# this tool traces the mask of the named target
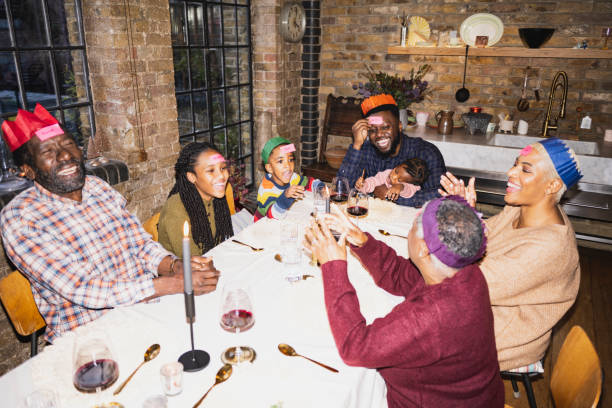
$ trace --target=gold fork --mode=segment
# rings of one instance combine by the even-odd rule
[[[233,242],[249,247],[252,250],[256,252],[262,251],[265,249],[261,248],[256,248],[248,244],[242,242],[235,239],[232,239],[232,243]]]
[[[402,238],[407,238],[406,236],[390,233],[382,229],[380,229],[377,231],[383,235],[388,236],[394,236]]]

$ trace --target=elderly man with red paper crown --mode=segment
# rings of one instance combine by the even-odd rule
[[[445,173],[446,169],[442,155],[436,146],[420,138],[409,137],[402,132],[398,107],[393,97],[386,94],[378,94],[364,100],[361,105],[364,118],[359,120],[352,126],[353,142],[349,147],[342,164],[338,172],[338,176],[343,176],[348,179],[350,186],[354,186],[360,176],[365,178],[374,176],[378,173],[388,169],[392,169],[403,163],[408,159],[417,158],[422,159],[427,165],[430,174],[419,190],[410,198],[399,197],[395,202],[401,205],[419,207],[429,200],[440,195],[436,192],[440,186],[440,177]],[[376,187],[374,194],[377,198],[385,199],[389,189],[384,184]]]
[[[37,104],[33,113],[20,109],[15,121],[3,121],[2,132],[17,165],[21,166],[26,176],[35,181],[34,186],[17,195],[0,213],[3,243],[8,256],[18,269],[29,279],[37,305],[47,324],[45,338],[49,341],[62,334],[98,317],[111,308],[169,294],[183,292],[182,262],[175,258],[145,232],[136,217],[126,210],[126,200],[106,183],[95,177],[86,175],[82,153],[74,139],[45,108]],[[219,275],[211,259],[194,256],[191,260],[194,294],[202,294],[215,290]]]

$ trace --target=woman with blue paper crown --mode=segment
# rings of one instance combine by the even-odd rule
[[[508,181],[504,198],[506,205],[502,212],[486,221],[488,240],[487,252],[480,265],[488,285],[494,317],[496,343],[501,370],[543,371],[541,361],[549,344],[552,328],[573,304],[578,292],[580,277],[579,260],[574,231],[569,219],[558,203],[565,191],[575,185],[582,176],[574,152],[559,138],[550,138],[528,146],[521,150],[512,167],[507,173]],[[477,201],[473,178],[465,185],[448,172],[440,181],[444,190],[440,190],[441,195],[456,194],[463,196],[473,207]]]

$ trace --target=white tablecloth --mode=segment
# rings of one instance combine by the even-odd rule
[[[383,379],[376,370],[346,366],[337,353],[326,315],[320,269],[309,265],[307,257],[303,257],[303,272],[316,276],[312,279],[289,284],[284,278],[282,264],[274,260],[274,255],[280,251],[279,232],[281,222],[298,222],[302,234],[312,208],[312,199],[309,193],[305,198],[295,203],[284,221],[264,219],[239,233],[235,238],[266,250],[258,253],[228,240],[211,251],[215,264],[222,274],[218,287],[222,289],[224,282],[238,280],[250,288],[256,322],[251,330],[237,335],[223,331],[219,325],[220,290],[196,298],[196,321],[194,328],[196,348],[206,350],[211,356],[211,362],[204,370],[194,373],[185,373],[183,393],[169,398],[169,407],[190,407],[214,382],[215,372],[222,366],[220,355],[227,347],[239,344],[252,346],[258,354],[254,364],[246,363],[235,367],[232,377],[209,393],[203,407],[270,407],[281,402],[283,408],[302,407],[386,407],[386,391]],[[189,326],[185,323],[183,295],[172,295],[153,303],[117,308],[100,318],[58,339],[37,356],[0,378],[1,406],[16,407],[26,394],[37,388],[53,388],[61,395],[62,407],[90,407],[100,402],[118,401],[126,407],[140,407],[148,396],[162,393],[158,372],[163,363],[174,361],[189,348]],[[71,372],[74,335],[100,328],[111,335],[113,351],[121,369],[117,384],[97,396],[79,393],[72,385]],[[406,235],[417,210],[371,199],[369,216],[359,220],[359,226],[393,246],[403,256],[407,255],[406,239],[384,236],[377,232],[378,228]],[[385,314],[403,299],[391,295],[376,287],[369,275],[353,256],[349,254],[349,275],[358,293],[363,314],[369,322]],[[156,359],[144,365],[120,395],[113,397],[112,392],[142,360],[145,349],[152,343],[161,344],[161,353]],[[288,343],[301,353],[339,369],[340,373],[336,374],[300,358],[283,356],[277,349],[278,343]]]

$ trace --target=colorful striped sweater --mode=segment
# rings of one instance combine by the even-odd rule
[[[263,179],[258,190],[257,203],[258,205],[254,217],[255,222],[264,217],[279,219],[285,218],[286,212],[293,203],[295,199],[286,197],[284,194],[285,190],[291,185],[299,185],[304,186],[306,190],[311,191],[318,186],[321,182],[320,180],[300,175],[294,172],[288,184],[281,186],[275,183],[270,174],[266,174]]]

